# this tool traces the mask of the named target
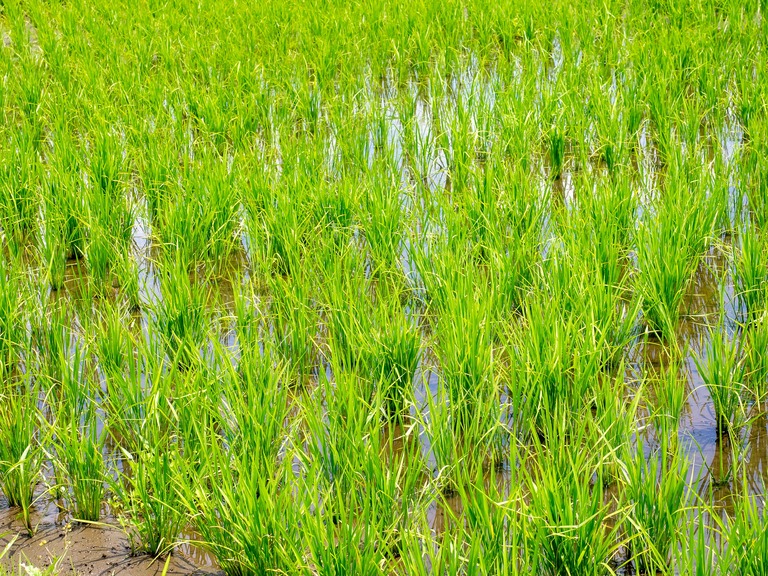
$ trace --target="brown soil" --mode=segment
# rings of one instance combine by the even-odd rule
[[[20,563],[43,569],[58,561],[57,573],[65,575],[115,575],[160,576],[165,568],[166,559],[155,560],[147,556],[132,556],[126,536],[117,525],[84,525],[72,523],[58,515],[53,504],[42,506],[34,511],[33,524],[38,528],[33,536],[29,536],[18,518],[19,510],[8,508],[5,498],[0,498],[0,553],[13,538],[17,538],[1,564],[15,573],[27,574],[24,570],[19,570]],[[184,544],[172,555],[167,570],[168,575],[218,575],[222,573],[207,554],[188,544]]]

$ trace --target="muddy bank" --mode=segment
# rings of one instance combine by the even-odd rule
[[[29,536],[18,518],[19,510],[8,507],[5,498],[0,497],[0,549],[4,549],[8,542],[17,538],[1,564],[10,569],[18,569],[20,563],[44,569],[56,562],[58,574],[85,576],[128,574],[135,576],[161,576],[165,567],[166,559],[155,560],[145,555],[132,557],[127,538],[118,526],[108,524],[91,526],[73,523],[64,517],[59,517],[53,504],[42,505],[34,511],[34,524],[38,528],[34,536]],[[197,548],[184,544],[172,555],[168,566],[167,575],[219,575],[223,573],[215,567],[209,556]]]

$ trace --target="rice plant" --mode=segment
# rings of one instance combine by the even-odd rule
[[[709,337],[700,357],[695,357],[697,367],[713,403],[717,430],[720,437],[737,433],[746,420],[747,412],[745,394],[745,378],[746,370],[739,343],[735,336],[730,336],[722,323],[716,328],[710,329]]]
[[[206,289],[193,281],[181,256],[177,256],[162,264],[161,299],[156,303],[154,319],[158,334],[162,340],[167,357],[181,367],[188,368],[194,366],[199,360],[206,335]]]
[[[736,292],[744,306],[749,319],[754,320],[761,311],[765,309],[768,278],[766,271],[768,267],[768,247],[761,233],[752,226],[746,225],[739,235],[739,246],[734,251],[733,273]]]
[[[459,276],[454,286],[448,285],[445,290],[442,314],[436,328],[436,352],[442,385],[447,392],[447,398],[451,408],[453,425],[460,429],[471,427],[473,419],[494,396],[494,347],[491,320],[488,304],[489,300],[478,296],[468,278]]]
[[[672,338],[679,317],[684,312],[681,308],[690,281],[697,267],[713,225],[705,206],[685,205],[685,195],[680,195],[678,200],[661,203],[656,214],[642,222],[637,232],[637,245],[636,250],[638,271],[637,288],[643,298],[643,314],[649,328],[653,331],[663,334],[665,338]],[[669,198],[680,194],[669,190]]]
[[[182,500],[175,485],[181,464],[181,456],[155,427],[153,432],[145,430],[144,435],[147,440],[154,440],[157,446],[165,446],[164,450],[142,450],[136,455],[126,452],[122,461],[125,471],[112,486],[119,508],[122,512],[120,519],[134,553],[146,553],[156,557],[165,555],[174,549],[187,519]]]
[[[21,359],[21,354],[25,347],[26,333],[24,311],[27,296],[23,293],[21,271],[19,265],[13,261],[6,261],[4,258],[0,268],[0,375],[4,378],[11,378],[16,371],[17,364]]]
[[[229,372],[224,390],[223,407],[226,411],[222,420],[223,438],[211,424],[197,429],[198,441],[204,449],[186,457],[185,469],[190,475],[188,480],[179,484],[183,502],[199,533],[201,545],[210,550],[225,573],[236,575],[260,574],[272,571],[289,571],[297,559],[296,543],[298,542],[296,508],[291,505],[292,499],[290,464],[281,455],[284,439],[282,433],[288,409],[286,389],[277,372],[271,370],[268,357],[256,358],[242,372],[242,379],[235,376],[234,369]]]
[[[100,430],[95,410],[92,405],[81,415],[76,413],[72,414],[63,413],[58,415],[55,425],[54,448],[55,454],[54,458],[55,466],[59,468],[56,475],[65,481],[64,489],[70,502],[70,511],[75,521],[94,522],[100,521],[105,493],[106,470],[104,456],[106,430]]]
[[[537,571],[550,575],[573,574],[608,574],[612,572],[611,563],[623,540],[619,536],[621,521],[628,512],[620,504],[613,511],[604,496],[604,483],[600,481],[601,467],[598,454],[582,449],[581,441],[585,439],[577,429],[569,431],[565,419],[551,421],[547,435],[550,446],[534,443],[534,448],[538,463],[531,471],[524,472],[524,480],[531,497],[526,509],[532,537],[526,545],[531,547],[525,553]],[[593,474],[598,474],[598,481],[591,485]],[[565,439],[571,434],[570,442]]]
[[[762,406],[768,393],[768,357],[765,352],[768,348],[768,316],[764,311],[755,321],[742,331],[744,343],[742,347],[744,355],[746,385],[757,406]]]
[[[42,477],[43,456],[41,430],[41,417],[37,404],[39,388],[23,381],[18,385],[4,385],[0,407],[0,421],[2,425],[0,435],[0,484],[10,506],[21,508],[21,520],[27,531],[31,533],[35,530],[31,518],[31,506],[36,498],[35,490]]]
[[[631,536],[632,561],[638,571],[646,571],[667,570],[678,541],[680,527],[684,519],[688,502],[687,485],[688,463],[685,456],[678,450],[673,450],[670,457],[665,449],[646,457],[640,449],[628,449],[622,460],[625,474],[625,497],[630,509],[627,521],[627,531]]]
[[[765,568],[763,555],[768,541],[761,498],[746,492],[736,499],[733,512],[725,515],[722,536],[727,547],[727,553],[721,561],[722,569],[735,571],[744,574],[760,574]]]
[[[415,319],[401,303],[402,296],[391,297],[385,292],[377,295],[382,302],[377,306],[374,332],[371,339],[372,353],[372,377],[381,390],[388,414],[395,416],[403,414],[413,393],[414,380],[421,357],[421,335]]]

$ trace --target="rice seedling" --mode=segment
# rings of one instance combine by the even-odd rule
[[[421,335],[415,320],[402,305],[400,296],[391,297],[386,291],[380,290],[377,296],[381,303],[377,305],[374,327],[370,345],[373,349],[371,353],[372,378],[380,390],[388,414],[395,417],[403,414],[413,393],[414,380],[421,357]]]
[[[300,273],[287,278],[271,277],[268,281],[272,298],[269,309],[273,332],[272,336],[278,352],[293,368],[299,382],[306,380],[317,362],[317,339],[319,319],[313,294],[308,280]]]
[[[603,447],[605,459],[602,465],[602,480],[607,486],[621,480],[621,459],[630,442],[637,425],[637,418],[640,401],[644,398],[642,390],[636,391],[633,398],[625,398],[621,390],[616,390],[610,378],[604,378],[596,390],[594,423],[599,442]],[[623,366],[618,370],[619,375],[623,372]]]
[[[389,565],[394,565],[403,552],[405,535],[412,525],[411,514],[422,514],[429,502],[425,497],[430,493],[422,488],[423,472],[422,463],[414,448],[407,448],[405,453],[391,459],[381,457],[382,451],[388,453],[392,447],[386,443],[382,444],[375,432],[378,424],[371,422],[372,434],[355,462],[350,462],[355,481],[346,489],[341,481],[328,484],[325,471],[311,466],[307,471],[307,484],[303,506],[311,511],[307,518],[306,526],[312,569],[322,574],[356,573],[367,574],[378,574]]]
[[[715,530],[708,531],[702,522],[697,522],[691,519],[695,515],[702,516],[709,511],[708,507],[702,505],[689,513],[688,530],[681,539],[679,548],[673,552],[674,558],[674,565],[679,568],[680,574],[695,576],[706,576],[722,574],[728,565],[728,560],[730,552],[730,548],[725,549],[721,546],[719,550],[713,543],[717,533]]]
[[[678,541],[680,528],[688,506],[687,483],[688,463],[686,457],[678,450],[669,451],[664,449],[647,457],[640,448],[629,448],[622,460],[625,475],[624,498],[630,507],[626,523],[626,529],[631,539],[632,561],[638,571],[667,571]]]
[[[505,194],[499,202],[506,205],[499,221],[512,224],[511,234],[515,241],[509,242],[498,239],[504,238],[503,227],[499,232],[489,258],[492,277],[496,274],[494,290],[501,318],[507,318],[509,314],[520,310],[526,293],[534,284],[536,266],[541,260],[540,248],[544,215],[544,208],[527,181],[528,175],[519,170],[509,171],[500,167],[496,169],[497,184]]]
[[[155,425],[149,430],[145,428],[142,433],[145,442],[164,447],[164,450],[143,449],[134,455],[127,451],[123,453],[122,464],[124,471],[116,481],[111,483],[117,506],[121,511],[120,520],[134,554],[145,553],[155,557],[163,556],[173,550],[187,521],[184,505],[176,485],[181,465],[181,456],[171,443]]]
[[[66,257],[63,228],[59,222],[52,218],[46,220],[43,232],[41,243],[40,255],[43,267],[45,277],[52,290],[57,291],[63,287],[66,268]]]
[[[766,352],[768,348],[768,316],[764,311],[755,321],[743,329],[743,346],[746,384],[750,393],[758,407],[762,407],[768,393],[768,356]]]
[[[148,450],[151,445],[158,440],[153,434],[167,424],[166,412],[170,407],[168,401],[173,387],[177,379],[178,371],[173,363],[170,370],[166,370],[165,358],[161,351],[163,344],[150,334],[149,341],[136,347],[135,353],[127,356],[125,370],[113,372],[106,380],[106,390],[101,405],[105,411],[110,433],[116,446],[124,449],[134,456],[144,450]]]
[[[523,572],[529,567],[524,562],[525,555],[519,552],[526,547],[528,534],[525,529],[525,506],[523,502],[523,486],[511,488],[510,493],[506,493],[507,488],[500,482],[500,473],[496,468],[492,467],[486,471],[476,470],[474,474],[463,469],[458,473],[457,492],[463,504],[461,514],[451,518],[452,525],[456,526],[455,530],[462,532],[459,537],[464,539],[464,556],[469,571],[474,570],[478,573],[518,574]],[[513,463],[518,458],[517,448],[513,443],[510,458]],[[510,480],[512,487],[517,479],[513,468]]]
[[[562,174],[565,159],[566,139],[563,129],[554,122],[551,128],[547,135],[547,144],[548,146],[551,176],[553,180],[559,180]]]
[[[374,174],[371,179],[370,190],[363,196],[364,210],[360,211],[365,219],[362,223],[363,231],[374,268],[380,271],[397,271],[400,261],[403,224],[404,217],[401,198],[396,185],[397,172],[387,164],[383,164]]]
[[[337,259],[332,255],[328,255],[328,277],[323,284],[324,318],[327,330],[329,352],[340,367],[346,370],[359,369],[365,374],[369,362],[367,341],[371,333],[372,311],[370,279],[366,277],[361,261],[356,257],[351,255]]]
[[[111,270],[111,262],[115,261],[114,254],[114,250],[111,245],[108,233],[99,223],[95,222],[90,224],[89,229],[89,237],[87,241],[85,262],[85,266],[96,293],[105,297],[112,287]]]
[[[765,309],[768,284],[768,247],[761,233],[752,226],[746,225],[739,235],[739,246],[734,251],[733,273],[735,290],[744,307],[749,320],[754,321],[760,312]]]
[[[142,303],[142,289],[139,278],[139,264],[129,252],[121,255],[116,265],[115,271],[120,288],[129,309],[133,311],[137,311],[141,309]]]
[[[306,447],[307,457],[312,459],[319,470],[325,483],[342,494],[354,489],[356,481],[356,466],[367,451],[366,440],[370,432],[368,422],[376,412],[373,406],[372,384],[353,372],[346,371],[336,363],[333,372],[333,381],[320,373],[320,386],[313,396],[306,398],[303,416],[310,434]]]
[[[104,458],[104,446],[107,433],[105,429],[100,429],[95,408],[92,403],[82,415],[77,413],[69,414],[65,411],[57,416],[53,426],[54,433],[53,443],[55,454],[54,465],[58,467],[57,476],[64,480],[72,516],[76,521],[89,522],[96,522],[100,520],[105,491],[105,482],[106,470]]]
[[[735,498],[733,514],[725,514],[722,536],[727,552],[720,562],[722,571],[734,571],[741,574],[762,574],[765,569],[764,555],[768,544],[768,533],[764,516],[764,511],[762,498],[747,491]],[[746,486],[747,482],[742,478],[743,490]]]
[[[167,357],[173,362],[184,368],[190,368],[199,362],[202,346],[206,336],[206,289],[194,282],[182,257],[178,253],[175,258],[164,261],[160,269],[161,279],[161,297],[155,304],[154,321],[158,334],[162,340]]]
[[[34,533],[31,516],[31,506],[35,499],[35,488],[41,479],[43,459],[40,425],[41,417],[37,406],[38,388],[32,385],[24,379],[19,385],[5,384],[0,404],[0,467],[0,484],[10,506],[21,507],[21,520],[28,533]]]
[[[36,233],[40,198],[37,188],[38,181],[36,152],[32,134],[30,129],[21,129],[14,133],[10,150],[4,152],[3,164],[4,168],[0,180],[1,191],[0,196],[0,223],[9,247],[17,254],[29,235]]]
[[[620,504],[614,511],[605,499],[599,455],[583,449],[582,441],[587,440],[583,431],[569,427],[564,419],[551,421],[547,435],[548,443],[546,447],[535,441],[533,448],[537,463],[532,470],[522,472],[524,481],[529,493],[529,500],[526,511],[531,535],[526,556],[534,569],[544,574],[608,574],[612,572],[610,564],[622,543],[619,533],[621,524],[628,512]],[[596,473],[597,481],[592,485],[592,478]]]
[[[127,363],[127,358],[133,348],[131,335],[127,330],[124,324],[125,320],[122,310],[109,302],[105,302],[100,326],[94,330],[99,334],[96,344],[99,364],[105,376],[109,377],[118,372],[122,371]]]
[[[700,356],[694,358],[699,372],[712,400],[715,414],[717,431],[720,437],[737,435],[746,420],[747,412],[745,401],[745,376],[746,370],[739,343],[735,336],[728,335],[722,319],[718,326],[710,329],[709,336]]]
[[[224,385],[223,406],[215,408],[226,410],[221,421],[223,429],[219,434],[212,424],[196,429],[201,450],[184,458],[184,469],[189,480],[179,484],[181,498],[199,533],[201,545],[210,550],[225,573],[236,575],[260,574],[272,571],[290,571],[298,560],[296,546],[298,541],[297,508],[293,503],[291,460],[283,458],[284,427],[288,410],[287,391],[278,372],[271,369],[269,357],[251,357],[251,364],[240,368],[241,377],[237,377],[233,367],[228,371]]]
[[[443,298],[441,313],[435,330],[437,342],[435,348],[441,379],[441,385],[445,388],[451,409],[453,425],[458,429],[469,428],[477,412],[481,412],[483,407],[488,406],[495,393],[494,370],[494,351],[493,336],[489,306],[490,298],[484,298],[476,292],[468,278],[460,276],[455,278],[456,286],[447,286]]]
[[[585,294],[593,299],[600,289],[588,288],[563,256],[557,255],[547,262],[549,285],[532,294],[527,301],[522,326],[508,331],[506,347],[511,359],[510,395],[517,426],[522,433],[540,435],[544,433],[548,419],[557,414],[577,413],[585,404],[594,402],[596,385],[610,368],[621,366],[620,357],[627,340],[628,328],[617,340],[607,341],[616,326],[604,325],[606,321],[613,323],[620,308],[601,318],[600,309],[595,310],[594,302],[586,303],[580,297]],[[626,316],[618,321],[626,322]]]
[[[21,359],[22,350],[25,349],[26,334],[24,309],[27,296],[23,291],[23,280],[18,262],[3,260],[0,269],[0,376],[4,378],[10,378],[16,371],[17,364]]]
[[[67,355],[72,344],[72,317],[68,310],[60,303],[52,305],[47,309],[43,308],[43,303],[35,301],[34,318],[31,322],[31,343],[36,353],[37,374],[44,387],[50,388],[62,382]]]
[[[680,200],[669,200],[660,205],[656,214],[642,222],[637,232],[637,246],[636,251],[638,271],[636,286],[643,299],[643,314],[650,330],[663,334],[668,340],[673,337],[685,294],[691,278],[697,267],[713,223],[705,207],[686,204],[685,196],[671,190],[667,192],[670,199],[678,196]]]
[[[468,473],[471,478],[488,467],[502,465],[504,461],[503,442],[504,438],[501,422],[500,408],[488,404],[475,407],[471,414],[465,414],[451,407],[448,391],[440,387],[435,395],[427,397],[428,416],[422,424],[434,462],[433,473],[436,485],[445,494],[455,494],[458,488],[457,484],[464,473]]]
[[[657,376],[650,378],[648,385],[654,390],[655,402],[652,408],[652,419],[657,430],[658,437],[668,438],[671,446],[675,448],[680,426],[680,421],[686,406],[689,395],[687,378],[682,373],[681,358],[673,358],[669,365],[662,368]]]
[[[47,266],[52,267],[61,257],[54,254],[54,250],[62,250],[65,259],[79,259],[85,254],[86,232],[86,219],[87,211],[85,201],[87,196],[84,192],[80,172],[81,168],[72,142],[64,138],[59,144],[60,150],[48,175],[47,182],[47,192],[45,196],[44,216],[46,235],[46,246],[44,254],[48,254]]]

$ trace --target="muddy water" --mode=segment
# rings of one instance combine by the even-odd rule
[[[732,490],[737,488],[738,479],[729,478],[733,451],[738,450],[739,459],[746,472],[751,490],[755,493],[763,493],[763,485],[768,479],[768,457],[768,421],[760,406],[752,406],[751,420],[742,432],[741,443],[719,438],[716,432],[714,412],[711,399],[693,357],[699,355],[709,335],[709,326],[717,322],[721,311],[721,293],[726,300],[723,309],[726,330],[730,333],[736,332],[737,316],[732,280],[729,272],[726,252],[730,247],[726,244],[721,248],[711,250],[700,266],[692,281],[683,308],[688,311],[681,319],[677,333],[679,345],[688,347],[689,352],[684,362],[681,376],[686,383],[687,399],[679,427],[679,438],[687,450],[693,478],[698,478],[698,489],[702,494],[712,487],[717,497],[725,501]],[[641,374],[656,373],[667,357],[664,348],[657,342],[650,340],[638,344],[630,353],[635,362],[635,369]],[[658,439],[646,438],[650,448],[658,443]]]
[[[166,568],[166,559],[155,560],[145,555],[132,557],[127,538],[120,528],[107,520],[97,525],[72,524],[58,509],[54,503],[41,499],[34,509],[31,520],[36,529],[34,536],[29,536],[18,518],[18,509],[8,509],[6,500],[0,497],[0,551],[16,537],[13,546],[1,563],[9,569],[16,569],[21,563],[44,569],[56,563],[58,574],[69,574],[81,576],[129,574],[133,576],[160,576]],[[168,562],[167,575],[221,575],[210,556],[186,542],[178,547]]]

